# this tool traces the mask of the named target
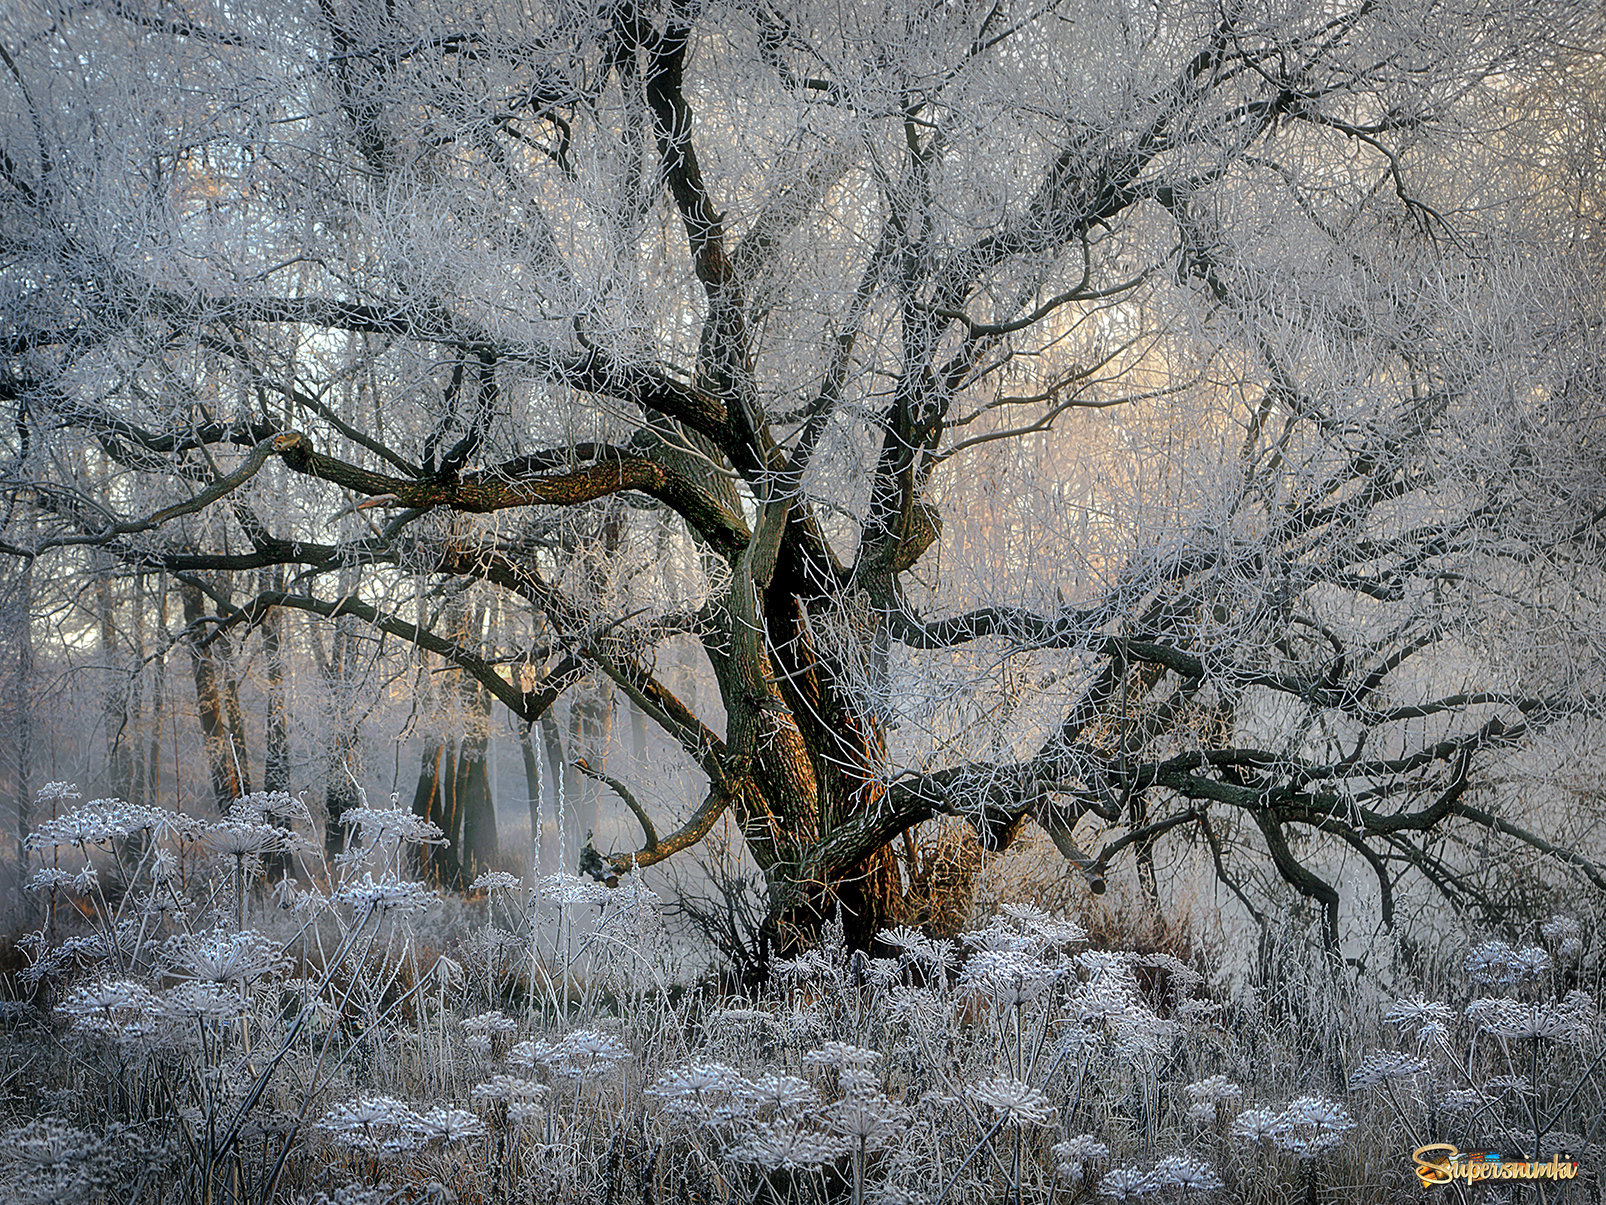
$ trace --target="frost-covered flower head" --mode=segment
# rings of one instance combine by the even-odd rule
[[[486,1013],[463,1019],[460,1023],[465,1035],[465,1046],[476,1054],[489,1055],[500,1045],[504,1045],[508,1037],[517,1031],[517,1023],[496,1009]]]
[[[29,834],[26,844],[29,849],[36,850],[67,846],[103,845],[156,827],[161,819],[154,809],[131,805],[119,799],[96,799],[62,816],[37,824]]]
[[[1370,1052],[1348,1076],[1347,1085],[1352,1092],[1380,1085],[1390,1079],[1413,1077],[1428,1070],[1429,1063],[1421,1057],[1405,1053],[1385,1050]]]
[[[714,1110],[724,1105],[729,1098],[748,1089],[749,1081],[728,1065],[716,1062],[694,1062],[664,1072],[646,1094],[661,1101],[668,1112],[708,1119]]]
[[[340,821],[342,825],[356,830],[357,845],[365,849],[374,849],[390,845],[415,844],[437,844],[443,842],[444,834],[438,826],[393,802],[393,806],[381,808],[361,807],[348,809],[341,814]]]
[[[233,933],[223,930],[196,935],[180,934],[169,940],[164,947],[163,960],[169,971],[176,976],[197,981],[219,984],[248,984],[281,971],[286,964],[283,946],[265,934],[255,930]]]
[[[112,1141],[117,1129],[102,1134],[79,1129],[53,1117],[43,1117],[0,1131],[0,1191],[20,1205],[41,1205],[95,1200],[103,1198],[116,1157]]]
[[[1384,1020],[1410,1032],[1432,1022],[1447,1026],[1455,1016],[1448,1004],[1418,996],[1412,996],[1397,1000],[1385,1015]]]
[[[391,1097],[382,1095],[367,1095],[333,1106],[318,1123],[335,1143],[372,1155],[404,1153],[419,1146],[425,1140],[422,1117],[407,1105]]]
[[[1036,957],[1023,951],[1005,950],[981,950],[967,960],[961,980],[965,987],[1004,1006],[1019,1006],[1038,999],[1051,990],[1061,977],[1060,971],[1043,963]]]
[[[427,1141],[436,1141],[446,1145],[482,1136],[487,1132],[484,1123],[474,1114],[465,1110],[447,1107],[438,1107],[422,1114],[416,1126],[417,1132]]]
[[[904,925],[882,930],[877,935],[879,941],[897,951],[900,961],[907,963],[923,963],[934,968],[946,968],[952,960],[952,951],[950,943],[933,941],[917,931]]]
[[[1185,1197],[1194,1194],[1204,1194],[1216,1191],[1223,1187],[1223,1181],[1211,1165],[1188,1155],[1172,1155],[1159,1160],[1150,1175],[1158,1185],[1178,1188]]]
[[[1086,930],[1071,920],[1055,916],[1031,905],[1009,903],[1002,906],[1002,913],[1016,923],[1026,933],[1036,938],[1042,948],[1057,949],[1083,943],[1088,939]]]
[[[1592,1011],[1579,1008],[1575,1000],[1528,1003],[1497,997],[1486,997],[1474,1001],[1466,1007],[1466,1015],[1479,1030],[1503,1038],[1522,1040],[1527,1039],[1541,1039],[1570,1044],[1580,1042],[1588,1031]],[[1586,995],[1582,1002],[1588,1009],[1589,1003]]]
[[[1007,1127],[1016,1128],[1052,1124],[1057,1111],[1042,1091],[1022,1081],[1005,1076],[998,1076],[970,1087],[966,1092],[972,1099],[985,1106]]]
[[[1540,928],[1541,935],[1548,941],[1559,942],[1572,938],[1581,938],[1583,934],[1582,926],[1576,918],[1558,913],[1551,916],[1541,923]]]
[[[539,901],[544,903],[565,906],[580,904],[607,904],[610,890],[602,883],[566,872],[560,872],[541,877],[537,885],[536,894]]]
[[[1276,1110],[1261,1108],[1252,1108],[1241,1111],[1234,1120],[1231,1131],[1233,1136],[1239,1140],[1253,1144],[1260,1144],[1272,1142],[1277,1134],[1281,1116]]]
[[[1096,1028],[1106,1025],[1118,1026],[1130,1022],[1139,1015],[1140,1010],[1131,996],[1120,987],[1112,984],[1097,983],[1075,994],[1070,1003],[1077,1021],[1083,1025]]]
[[[471,1100],[476,1103],[489,1103],[538,1102],[548,1095],[548,1087],[531,1079],[502,1074],[498,1074],[477,1085],[471,1091]]]
[[[1242,1088],[1224,1075],[1215,1075],[1187,1085],[1183,1089],[1188,1099],[1187,1116],[1192,1120],[1209,1123],[1216,1120],[1220,1109],[1242,1098]]]
[[[1177,1038],[1179,1031],[1177,1023],[1161,1017],[1146,1006],[1134,1004],[1125,1014],[1113,1020],[1118,1054],[1134,1057],[1157,1056],[1170,1050]]]
[[[460,1024],[465,1033],[477,1033],[491,1035],[504,1035],[516,1032],[518,1026],[516,1022],[498,1010],[463,1019]]]
[[[823,1043],[820,1047],[804,1053],[804,1063],[809,1066],[835,1068],[840,1070],[855,1069],[864,1069],[874,1066],[882,1057],[881,1052],[834,1040]]]
[[[960,942],[974,951],[1031,953],[1036,943],[1032,937],[1013,928],[996,921],[983,929],[967,931],[960,934]]]
[[[1099,1183],[1099,1194],[1120,1201],[1133,1200],[1155,1192],[1162,1186],[1149,1175],[1138,1167],[1121,1167],[1106,1173]]]
[[[843,1138],[789,1121],[773,1123],[756,1122],[744,1138],[726,1151],[726,1158],[734,1162],[754,1164],[768,1171],[806,1169],[834,1161],[848,1153],[849,1145]]]
[[[289,848],[289,833],[272,825],[236,819],[226,819],[210,826],[205,835],[206,845],[217,853],[241,860],[282,852]]]
[[[551,1057],[546,1064],[556,1073],[572,1077],[588,1077],[607,1073],[619,1064],[632,1057],[631,1052],[617,1037],[594,1030],[580,1029],[566,1034],[554,1044]]]
[[[819,1096],[813,1085],[797,1077],[781,1074],[769,1073],[738,1087],[735,1092],[754,1106],[756,1110],[768,1112],[776,1116],[803,1112],[818,1104]]]
[[[1079,1183],[1089,1165],[1105,1161],[1109,1156],[1109,1147],[1090,1134],[1081,1134],[1056,1144],[1052,1148],[1059,1174]]]
[[[510,873],[501,871],[488,871],[480,874],[469,886],[469,891],[504,892],[521,891],[523,886],[522,879]]]
[[[910,1112],[870,1087],[865,1079],[854,1079],[849,1072],[848,1091],[843,1098],[827,1106],[822,1115],[828,1128],[867,1150],[878,1149],[891,1143],[909,1125]]]
[[[245,1011],[245,1002],[238,993],[214,982],[193,981],[181,983],[158,996],[158,1007],[162,1016],[184,1022],[232,1021]]]
[[[131,980],[123,979],[82,986],[74,989],[56,1011],[70,1020],[75,1031],[117,1035],[129,1027],[146,1025],[158,1014],[157,1000],[145,984]]]
[[[311,822],[310,810],[304,801],[283,791],[257,791],[240,797],[229,807],[229,815],[234,818],[255,823],[272,823],[283,827],[286,823],[298,821]]]
[[[1538,977],[1551,967],[1549,955],[1542,947],[1532,946],[1517,950],[1501,940],[1483,942],[1469,951],[1464,964],[1469,976],[1478,983],[1490,986],[1511,984]]]
[[[358,917],[395,915],[406,916],[426,909],[435,897],[434,893],[420,883],[393,878],[374,880],[371,874],[365,874],[362,881],[347,885],[335,894],[334,901],[350,905]]]
[[[1322,1152],[1340,1144],[1355,1123],[1343,1106],[1316,1096],[1309,1095],[1295,1099],[1278,1116],[1270,1141],[1280,1149],[1304,1159],[1314,1159]]]
[[[1548,918],[1539,928],[1544,939],[1555,945],[1557,957],[1563,961],[1572,961],[1582,954],[1584,948],[1582,924],[1574,918],[1560,913]]]

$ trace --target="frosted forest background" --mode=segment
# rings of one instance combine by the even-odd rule
[[[1211,2],[628,0],[23,0],[0,10],[0,1199],[10,1202],[513,1203],[1600,1202],[1606,1181],[1606,437],[1606,30],[1598,5],[1564,0],[1215,0]]]

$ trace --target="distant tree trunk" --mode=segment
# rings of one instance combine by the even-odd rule
[[[460,847],[457,839],[454,791],[456,776],[455,755],[446,742],[436,737],[425,741],[412,807],[414,814],[437,825],[447,837],[447,844],[419,847],[418,868],[421,874],[440,883],[457,883],[461,877]]]
[[[353,632],[348,616],[337,620],[331,651],[326,653],[315,629],[310,632],[311,648],[329,694],[330,717],[325,764],[326,851],[332,856],[344,850],[347,841],[343,818],[346,812],[360,805],[361,795],[358,786],[360,771],[360,745],[357,713],[350,689]]]
[[[267,688],[265,736],[264,790],[288,792],[290,787],[288,732],[288,712],[284,681],[283,632],[283,617],[281,608],[271,608],[260,623],[266,667]],[[284,585],[282,568],[264,575],[263,589],[281,591]]]
[[[151,698],[148,750],[145,761],[146,794],[151,802],[160,802],[162,795],[162,776],[161,739],[166,706],[166,654],[155,657],[152,669]],[[168,620],[168,578],[159,575],[156,579],[156,621],[162,632],[166,635]]]
[[[598,772],[605,772],[612,739],[613,709],[612,683],[599,679],[593,693],[582,702],[580,755]],[[600,822],[600,785],[589,777],[583,785],[577,826],[582,835],[595,832]]]
[[[483,734],[463,736],[459,742],[454,786],[458,811],[462,825],[461,874],[465,881],[493,866],[498,849],[496,821],[487,765],[488,740]]]
[[[542,804],[543,792],[543,776],[539,753],[533,740],[531,724],[519,724],[516,729],[524,770],[531,835],[531,855],[536,873],[544,875],[552,872],[557,866],[551,844],[551,835],[544,826]]]
[[[9,776],[9,793],[16,802],[15,861],[19,874],[26,875],[28,860],[27,839],[31,830],[33,792],[30,779],[31,700],[34,666],[32,621],[32,558],[18,560],[0,619],[0,648],[14,654],[0,680],[5,686],[4,697],[0,699],[0,715],[4,715],[9,744],[2,782]],[[26,520],[26,530],[31,533],[33,523],[31,516]]]
[[[115,606],[112,584],[115,562],[103,555],[97,555],[94,588],[100,650],[107,686],[103,699],[102,715],[106,745],[106,773],[107,793],[132,802],[136,793],[133,783],[133,765],[127,740],[130,716],[127,680],[119,672]]]
[[[492,708],[492,698],[477,681],[461,673],[457,684],[462,728],[458,736],[455,785],[456,811],[461,827],[460,872],[466,882],[493,865],[498,849],[495,809],[489,774],[489,720]],[[478,606],[467,615],[466,637],[476,643],[484,639],[490,609]]]
[[[546,797],[550,800],[551,834],[549,845],[554,869],[560,869],[570,864],[565,860],[569,853],[565,844],[565,829],[569,811],[572,807],[572,797],[566,793],[570,773],[566,768],[562,733],[553,710],[549,708],[540,718],[544,754],[547,789]]]
[[[587,810],[585,795],[588,790],[594,795],[595,785],[588,786],[572,763],[574,758],[584,756],[583,721],[583,686],[569,698],[567,730],[564,745],[567,756],[560,764],[565,824],[560,848],[565,868],[572,871],[577,864],[581,835],[584,831],[583,816]]]
[[[132,649],[135,659],[135,670],[130,679],[128,695],[128,718],[125,731],[130,767],[128,801],[137,806],[147,805],[150,801],[148,794],[149,787],[145,761],[148,746],[144,739],[145,697],[143,665],[146,654],[146,617],[145,574],[139,573],[132,580],[130,602],[130,621]]]
[[[345,849],[344,814],[362,804],[357,779],[360,772],[358,736],[354,726],[341,723],[335,726],[330,738],[325,797],[327,822],[326,829],[326,850],[333,855]]]
[[[230,682],[218,664],[226,654],[226,641],[219,640],[208,650],[200,647],[207,631],[196,626],[205,613],[204,597],[198,587],[185,583],[179,589],[186,629],[191,629],[188,638],[199,713],[216,806],[225,812],[234,801],[250,791],[246,768],[246,750],[235,746],[236,728],[229,723],[231,716],[238,717],[238,698],[229,705],[224,696]]]

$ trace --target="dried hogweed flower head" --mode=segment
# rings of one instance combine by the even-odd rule
[[[350,905],[358,916],[378,915],[382,917],[389,915],[406,916],[426,909],[435,897],[433,892],[419,883],[393,878],[374,880],[370,874],[365,874],[363,881],[347,885],[334,895],[334,900]]]
[[[738,1094],[753,1105],[757,1110],[770,1112],[777,1116],[802,1112],[815,1106],[820,1098],[814,1087],[806,1081],[792,1076],[770,1073],[750,1082],[738,1089]]]
[[[1568,1044],[1580,1043],[1589,1029],[1589,1014],[1580,1011],[1573,1000],[1528,1003],[1497,997],[1488,997],[1471,1002],[1465,1013],[1477,1028],[1498,1037],[1512,1039],[1541,1039]]]
[[[92,801],[62,816],[37,824],[29,834],[26,843],[28,848],[34,850],[68,846],[97,846],[157,827],[161,816],[153,809],[135,806],[118,799],[99,799]]]
[[[554,1056],[547,1064],[555,1073],[571,1077],[582,1078],[604,1074],[631,1057],[631,1051],[617,1037],[594,1030],[574,1030],[555,1043]]]
[[[1425,1072],[1430,1064],[1421,1057],[1399,1052],[1377,1051],[1368,1054],[1348,1076],[1347,1085],[1352,1092],[1380,1085],[1390,1079],[1411,1077]]]
[[[712,1120],[733,1096],[748,1089],[749,1081],[728,1065],[716,1062],[695,1062],[664,1072],[653,1086],[647,1089],[647,1095],[662,1101],[666,1112],[675,1115],[689,1116],[705,1121]]]
[[[1187,1116],[1190,1120],[1208,1123],[1216,1121],[1219,1113],[1223,1108],[1242,1098],[1242,1087],[1222,1075],[1216,1075],[1184,1086],[1184,1091],[1189,1100]]]
[[[465,1046],[476,1054],[487,1055],[500,1046],[504,1046],[508,1037],[517,1031],[517,1023],[496,1009],[486,1013],[463,1019],[461,1025],[465,1035]]]
[[[982,950],[972,955],[965,965],[962,982],[967,988],[1004,1006],[1020,1006],[1040,998],[1052,989],[1063,973],[1041,962],[1037,957],[1021,951],[1005,950]]]
[[[422,1115],[417,1125],[417,1131],[427,1141],[436,1141],[445,1145],[482,1136],[487,1132],[484,1123],[474,1114],[465,1110],[447,1107],[438,1107]]]
[[[1292,1101],[1277,1118],[1271,1140],[1277,1147],[1302,1159],[1311,1159],[1340,1144],[1355,1124],[1347,1111],[1340,1105],[1315,1096],[1304,1096]]]
[[[204,837],[206,845],[217,853],[241,860],[281,852],[289,848],[290,834],[286,831],[268,824],[228,818],[209,827]]]
[[[823,1118],[831,1130],[867,1150],[875,1150],[890,1144],[908,1125],[910,1118],[908,1111],[868,1085],[863,1077],[844,1072],[846,1095],[823,1110]]]
[[[966,1093],[973,1099],[989,1108],[1003,1125],[1014,1128],[1052,1124],[1057,1111],[1042,1091],[1026,1083],[1009,1077],[999,1076],[971,1087]]]
[[[1550,969],[1551,961],[1549,954],[1541,947],[1533,946],[1515,949],[1503,941],[1489,941],[1476,946],[1467,954],[1464,965],[1469,975],[1474,981],[1487,986],[1498,986],[1518,983],[1537,978]]]
[[[830,1162],[848,1153],[848,1143],[839,1137],[789,1122],[757,1123],[745,1137],[726,1152],[726,1157],[734,1162],[754,1164],[768,1171],[808,1169]]]
[[[1123,1167],[1112,1170],[1103,1177],[1099,1185],[1099,1194],[1120,1201],[1134,1200],[1156,1191],[1160,1186],[1149,1174],[1136,1167]]]
[[[1106,1160],[1109,1156],[1109,1147],[1090,1134],[1081,1134],[1056,1144],[1052,1148],[1059,1174],[1068,1178],[1074,1183],[1079,1183],[1091,1165]]]
[[[1207,1194],[1223,1188],[1223,1181],[1211,1165],[1188,1155],[1174,1155],[1161,1159],[1151,1173],[1152,1180],[1158,1185],[1178,1188],[1184,1197],[1194,1194]]]
[[[341,824],[356,830],[359,845],[365,849],[375,849],[386,846],[409,844],[440,844],[444,839],[444,833],[437,825],[414,814],[410,809],[399,806],[377,808],[365,807],[348,809],[340,815]]]
[[[1273,1142],[1279,1127],[1280,1115],[1277,1111],[1263,1108],[1252,1108],[1241,1111],[1234,1120],[1231,1131],[1235,1138],[1254,1145],[1261,1145]]]
[[[510,892],[522,890],[523,884],[522,879],[510,873],[501,871],[488,871],[480,874],[469,886],[469,891]]]
[[[75,1032],[119,1035],[132,1026],[144,1026],[157,1014],[157,1002],[150,989],[140,982],[124,979],[75,988],[56,1010],[71,1021]]]
[[[368,1095],[337,1105],[327,1112],[319,1124],[335,1143],[370,1155],[401,1154],[423,1143],[422,1118],[408,1106],[387,1095]]]
[[[805,1053],[804,1062],[807,1066],[835,1068],[840,1070],[869,1068],[882,1058],[880,1052],[831,1039],[819,1047]]]
[[[1556,946],[1557,957],[1564,961],[1572,961],[1583,953],[1583,926],[1575,918],[1561,914],[1555,914],[1540,925],[1541,936]]]
[[[1397,1000],[1384,1017],[1386,1021],[1409,1031],[1434,1022],[1447,1025],[1453,1020],[1454,1014],[1448,1004],[1414,995]]]

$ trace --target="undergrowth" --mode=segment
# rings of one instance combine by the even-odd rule
[[[1174,942],[1122,949],[1061,914],[1010,901],[953,940],[888,929],[873,953],[847,950],[836,927],[818,948],[772,965],[766,983],[741,997],[685,982],[656,894],[629,877],[613,887],[571,876],[482,875],[477,909],[446,901],[408,875],[416,845],[440,839],[434,828],[395,805],[349,812],[347,851],[326,860],[304,806],[286,795],[250,795],[221,823],[104,800],[78,806],[60,783],[40,803],[61,813],[32,834],[41,925],[21,939],[0,1003],[0,1199],[18,1202],[572,1202],[818,1202],[1391,1201],[1421,1198],[1413,1150],[1439,1141],[1505,1158],[1577,1163],[1577,1178],[1555,1182],[1446,1184],[1443,1200],[1599,1201],[1606,1085],[1599,930],[1591,917],[1555,915],[1518,941],[1478,938],[1432,966],[1381,947],[1363,973],[1284,932],[1275,975],[1230,988],[1200,952]]]

